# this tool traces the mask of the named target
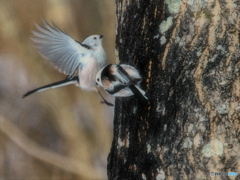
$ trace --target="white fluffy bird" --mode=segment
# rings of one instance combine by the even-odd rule
[[[141,98],[146,100],[148,99],[145,94],[147,94],[140,87],[140,83],[142,79],[140,75],[138,70],[132,66],[124,64],[119,65],[115,65],[109,64],[104,67],[97,73],[96,80],[97,84],[103,87],[106,92],[111,95],[117,97],[126,97],[134,95],[140,96]]]
[[[88,37],[81,43],[73,39],[68,35],[62,31],[52,22],[52,26],[51,26],[43,20],[44,28],[36,24],[38,31],[33,31],[34,36],[32,39],[40,53],[43,57],[47,59],[61,72],[69,76],[65,80],[50,84],[33,90],[26,93],[23,97],[25,97],[33,93],[42,91],[46,90],[50,88],[55,88],[71,84],[74,84],[85,90],[96,90],[96,86],[95,79],[97,73],[106,63],[106,54],[102,46],[102,35],[92,35]],[[74,76],[76,72],[78,72],[78,76]]]

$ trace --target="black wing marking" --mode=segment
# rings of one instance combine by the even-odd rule
[[[91,48],[92,50],[91,46],[87,45],[75,40],[75,41],[85,48],[90,50]]]
[[[120,70],[118,71],[122,73],[121,74],[129,78],[130,80],[129,74],[121,67],[123,66],[117,65],[118,69],[116,70]]]
[[[118,72],[120,76],[119,77],[117,76],[114,77],[122,84],[126,85],[130,83],[131,79],[129,75],[120,65],[116,65],[117,67],[117,74]]]
[[[137,89],[135,85],[130,84],[129,86],[129,90],[130,88],[134,95],[135,95],[141,98],[141,100],[146,101],[147,101],[146,97]]]

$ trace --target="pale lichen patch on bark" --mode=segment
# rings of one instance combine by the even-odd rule
[[[122,147],[124,145],[123,141],[119,138],[118,139],[118,147]]]
[[[160,40],[160,44],[163,45],[166,43],[166,39],[165,36],[161,36]]]
[[[164,180],[166,178],[165,173],[162,169],[158,169],[158,173],[156,177],[156,180]]]
[[[168,20],[164,20],[159,26],[159,29],[160,33],[164,34],[164,33],[170,29],[173,23],[173,17],[171,16],[166,19]]]
[[[180,10],[180,12],[176,20],[177,21],[173,23],[176,24],[172,31],[172,33],[171,37],[168,42],[165,48],[165,49],[162,60],[162,69],[165,70],[165,65],[167,56],[170,49],[170,47],[172,43],[173,41],[174,43],[174,38],[175,38],[178,32],[181,22],[182,19],[187,8],[186,5],[186,0],[184,0],[182,1],[184,2],[179,4]],[[173,0],[169,0],[170,4],[174,2]],[[175,4],[177,2],[176,0]],[[171,8],[171,5],[170,6]]]
[[[190,124],[188,127],[188,131],[189,133],[192,132],[193,128],[193,124]]]
[[[149,144],[147,144],[147,153],[150,153],[151,151],[151,145]]]
[[[119,149],[123,147],[129,148],[129,131],[124,139],[118,138],[118,147]]]
[[[184,140],[182,148],[183,147],[185,149],[191,149],[193,144],[190,138],[188,137]]]
[[[216,108],[217,112],[221,115],[228,114],[229,110],[229,105],[227,104],[220,104],[216,106]]]
[[[147,180],[147,178],[145,174],[143,172],[142,174],[142,178],[143,180]]]
[[[182,3],[182,1],[180,0],[166,0],[166,3],[168,7],[169,12],[174,14],[179,12],[180,10],[180,6]]]
[[[198,0],[199,1],[193,0],[187,0],[187,4],[190,6],[191,10],[195,12],[197,9],[201,9],[205,8],[207,4],[207,0]],[[208,0],[209,1],[211,0]]]
[[[215,140],[211,140],[209,143],[204,146],[202,150],[202,154],[206,157],[210,157],[214,155],[221,156],[219,155],[223,155],[223,144],[220,140],[216,139]]]

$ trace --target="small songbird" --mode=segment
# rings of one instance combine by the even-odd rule
[[[134,95],[136,95],[140,97],[145,100],[149,99],[145,95],[146,93],[140,87],[140,83],[142,79],[140,75],[138,70],[132,66],[124,64],[118,65],[116,65],[108,64],[100,70],[97,74],[96,79],[96,83],[104,88],[105,91],[109,94],[116,97],[126,97]]]
[[[43,20],[44,27],[36,24],[37,31],[33,31],[34,36],[32,39],[40,53],[43,57],[47,59],[61,72],[68,75],[66,79],[61,81],[56,82],[33,90],[26,93],[23,98],[33,93],[42,91],[46,90],[50,88],[55,88],[71,84],[74,84],[85,90],[90,90],[88,91],[96,90],[96,85],[95,78],[97,73],[101,68],[105,66],[106,62],[106,54],[102,46],[102,41],[103,35],[92,35],[88,37],[81,43],[73,39],[68,35],[59,29],[53,22],[51,27],[48,23]]]

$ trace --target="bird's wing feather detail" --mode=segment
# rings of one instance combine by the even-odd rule
[[[68,75],[72,75],[81,63],[81,59],[88,53],[92,50],[89,49],[77,42],[58,28],[54,23],[52,27],[43,20],[43,23],[44,27],[42,27],[36,24],[36,29],[37,27],[38,31],[33,31],[34,37],[32,39],[34,42],[40,53],[43,57],[47,59],[62,72]]]
[[[125,85],[129,84],[130,80],[128,73],[119,65],[117,65],[115,77],[121,84]]]
[[[138,96],[139,97],[143,100],[148,100],[148,99],[145,95],[145,91],[144,91],[138,87],[134,85],[130,84],[132,85],[129,85],[129,87],[133,93],[133,94]]]

